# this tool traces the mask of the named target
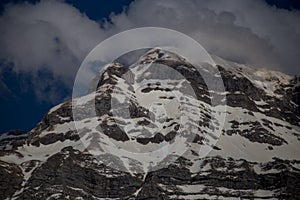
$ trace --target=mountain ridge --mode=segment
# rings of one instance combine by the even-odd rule
[[[224,83],[226,99],[226,120],[217,143],[213,142],[215,130],[211,130],[210,123],[214,123],[214,128],[221,128],[217,123],[219,110],[210,105],[209,91],[202,78],[197,75],[190,64],[184,58],[168,56],[170,53],[157,49],[152,49],[129,68],[123,67],[115,62],[103,69],[95,95],[88,94],[77,99],[83,107],[84,112],[79,129],[73,124],[72,101],[70,100],[52,108],[37,126],[28,133],[20,132],[10,132],[0,138],[0,172],[7,181],[1,184],[2,198],[26,199],[33,198],[70,199],[162,199],[249,198],[285,198],[296,199],[299,194],[300,173],[299,79],[271,72],[266,77],[249,69],[246,73],[244,66],[222,60],[216,62]],[[128,158],[111,156],[98,158],[91,155],[91,150],[105,147],[108,138],[128,150],[128,146],[137,148],[149,146],[153,149],[172,142],[183,135],[192,147],[184,149],[182,155],[178,155],[170,150],[169,158],[174,162],[164,166],[165,159],[158,161],[157,170],[147,171],[148,166]],[[87,103],[95,97],[96,112],[99,118],[84,118],[91,108]],[[206,157],[202,156],[199,149],[205,145],[213,148]],[[182,114],[188,115],[185,123],[189,131],[185,133],[181,126]],[[113,159],[115,163],[106,166],[105,159]],[[172,113],[175,104],[180,110]],[[157,102],[154,107],[148,106],[153,102]],[[255,77],[262,77],[266,79],[255,80]],[[150,63],[152,68],[144,67]],[[180,95],[178,104],[176,95]],[[14,180],[14,186],[9,183]],[[164,117],[163,112],[169,113]],[[194,129],[198,129],[190,136]],[[160,107],[164,105],[165,111]],[[168,79],[172,74],[172,80]],[[167,107],[171,104],[172,109]],[[87,141],[87,146],[83,145]]]

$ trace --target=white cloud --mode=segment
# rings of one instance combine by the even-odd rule
[[[261,67],[280,70],[290,74],[300,74],[299,63],[299,56],[300,48],[298,44],[300,43],[300,12],[280,9],[270,6],[263,1],[243,0],[245,1],[235,0],[230,1],[224,0],[214,0],[206,1],[188,0],[184,1],[178,0],[164,0],[166,1],[154,0],[150,1],[144,0],[140,0],[131,4],[127,12],[117,15],[112,16],[113,24],[111,28],[115,28],[118,31],[133,27],[148,26],[159,26],[171,28],[178,30],[191,36],[202,44],[206,49],[212,53],[229,59],[251,64],[257,67]]]
[[[257,67],[262,67],[280,70],[290,74],[300,74],[299,60],[300,42],[300,12],[280,9],[267,5],[264,1],[242,0],[212,0],[208,1],[190,0],[150,0],[137,0],[131,3],[127,10],[120,14],[110,16],[112,23],[106,22],[101,28],[97,22],[91,20],[74,7],[61,1],[43,1],[34,5],[26,3],[8,6],[0,18],[0,43],[1,47],[0,52],[1,57],[14,64],[15,71],[23,71],[33,73],[45,68],[53,73],[54,78],[61,80],[71,88],[77,70],[82,60],[93,47],[105,38],[120,31],[136,27],[155,26],[170,28],[180,31],[192,37],[198,41],[210,52],[225,58],[251,64]],[[43,90],[37,87],[37,94],[41,95]],[[39,80],[36,75],[36,85]]]
[[[0,19],[0,25],[1,29],[0,34],[0,52],[1,58],[13,64],[14,70],[18,72],[29,72],[33,74],[33,82],[36,86],[36,95],[42,98],[42,100],[47,99],[54,101],[59,99],[54,93],[55,89],[49,90],[49,94],[45,93],[43,98],[43,94],[46,86],[51,88],[51,82],[46,84],[36,76],[39,70],[43,70],[44,68],[53,73],[54,78],[62,81],[71,88],[73,80],[81,61],[84,57],[103,37],[102,31],[99,27],[99,24],[89,19],[72,6],[58,1],[43,1],[34,5],[27,3],[7,6],[6,9]],[[54,98],[46,98],[50,94]]]

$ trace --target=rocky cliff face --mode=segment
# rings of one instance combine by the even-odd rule
[[[214,57],[224,83],[225,92],[210,91],[195,67],[179,56],[159,49],[153,49],[144,55],[130,67],[114,62],[103,69],[94,95],[89,95],[65,102],[51,109],[31,132],[14,131],[0,135],[0,172],[1,176],[0,199],[215,199],[219,198],[226,199],[297,199],[300,195],[300,137],[299,78],[272,71],[260,70]],[[135,152],[152,151],[169,144],[176,144],[176,150],[168,148],[168,156],[154,159],[152,165],[126,153],[117,156],[106,151],[111,141],[118,146],[110,152],[120,148]],[[75,119],[71,109],[75,102],[80,108]],[[214,79],[215,74],[211,74],[203,67],[203,74]],[[221,114],[226,114],[224,126],[219,122]],[[212,149],[207,156],[201,154],[203,148]],[[96,117],[88,118],[94,104]],[[220,104],[214,107],[211,102],[217,97]]]

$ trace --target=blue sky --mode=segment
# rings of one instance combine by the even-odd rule
[[[292,75],[299,75],[299,48],[295,44],[300,40],[299,33],[293,25],[299,23],[299,1],[274,0],[258,1],[247,0],[241,4],[237,1],[230,3],[226,1],[158,1],[138,0],[134,2],[130,0],[116,0],[87,1],[79,0],[53,1],[49,3],[37,1],[28,1],[26,5],[23,1],[15,0],[2,0],[0,8],[1,15],[0,26],[5,34],[0,33],[0,91],[0,103],[1,120],[0,133],[16,129],[30,130],[40,121],[45,113],[54,105],[71,97],[72,85],[76,72],[86,54],[99,42],[111,35],[130,28],[145,26],[158,26],[170,28],[181,31],[200,41],[210,52],[228,59],[282,71]],[[212,36],[218,38],[219,44],[214,43]],[[52,13],[58,13],[56,18]],[[206,14],[199,15],[198,11]],[[254,8],[252,12],[248,7]],[[68,22],[63,24],[64,19]],[[226,46],[231,47],[229,51]],[[202,23],[200,19],[205,19]]]

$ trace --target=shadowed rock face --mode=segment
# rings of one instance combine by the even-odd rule
[[[59,193],[62,188],[65,192],[61,193],[61,197],[71,196],[73,198],[80,196],[84,198],[103,197],[109,197],[113,198],[124,197],[133,194],[141,184],[141,181],[139,177],[134,177],[127,173],[122,173],[113,170],[100,163],[94,163],[95,159],[91,156],[85,155],[78,151],[74,151],[71,147],[67,147],[57,154],[49,158],[46,163],[45,163],[38,168],[28,181],[29,188],[25,191],[24,191],[20,197],[22,199],[30,198],[34,196],[40,199],[46,199],[50,194]],[[39,186],[38,190],[34,189]]]
[[[127,144],[137,143],[142,146],[157,145],[167,142],[171,143],[180,135],[181,121],[175,116],[154,120],[157,116],[155,110],[151,110],[138,100],[138,96],[158,94],[157,110],[164,102],[173,102],[176,98],[172,93],[175,84],[162,74],[156,74],[162,78],[142,86],[138,94],[131,85],[136,81],[150,80],[154,74],[138,74],[139,72],[115,62],[104,71],[97,84],[95,103],[98,120],[84,118],[85,114],[91,111],[91,105],[86,105],[82,111],[82,123],[87,126],[76,131],[73,121],[72,102],[68,101],[50,110],[31,132],[14,131],[0,135],[0,199],[10,198],[23,199],[125,199],[215,199],[219,198],[230,199],[297,199],[300,195],[300,175],[299,78],[290,78],[284,81],[278,76],[255,79],[245,68],[227,67],[219,63],[218,68],[223,79],[226,92],[227,116],[219,141],[213,146],[213,150],[205,157],[200,157],[197,149],[189,149],[173,163],[158,170],[145,173],[138,160],[122,158],[107,154],[95,157],[85,150],[79,137],[89,133],[90,149],[101,148],[97,141],[105,143],[104,136],[115,142]],[[199,73],[195,73],[194,66],[178,56],[156,49],[148,52],[135,64],[142,67],[150,63],[168,66],[182,75],[186,82],[177,77],[175,81],[183,81],[178,91],[184,93],[180,100],[188,96],[188,83],[194,91],[199,104],[189,101],[185,103],[190,109],[188,113],[199,112],[200,120],[190,117],[186,124],[193,124],[199,132],[189,139],[190,145],[204,145],[207,139],[206,135],[217,130],[210,130],[210,123],[214,120],[218,122],[211,114],[218,112],[210,107],[211,101],[207,86]],[[127,100],[120,107],[114,108],[112,102],[119,102],[123,97]],[[134,119],[136,124],[128,129],[129,119]],[[98,123],[94,129],[87,128],[90,123]],[[116,164],[123,166],[122,171],[114,169]],[[110,160],[111,165],[104,165],[103,160]],[[159,130],[152,135],[151,129]],[[113,96],[115,90],[119,96]]]
[[[283,119],[294,125],[298,125],[299,119],[299,107],[292,104],[291,102],[295,102],[298,106],[299,104],[299,100],[295,100],[299,98],[299,87],[296,82],[297,82],[296,78],[290,80],[290,84],[284,85],[280,85],[281,89],[275,90],[275,93],[280,95],[281,97],[279,98],[275,96],[267,95],[264,90],[255,86],[248,78],[244,77],[238,77],[231,73],[225,70],[222,66],[217,66],[221,73],[226,91],[228,91],[227,98],[227,105],[234,107],[241,107],[246,109],[250,111],[258,112],[262,112],[268,116]],[[265,105],[257,105],[254,101],[264,101],[269,103]]]
[[[142,174],[132,175],[128,173],[122,173],[109,168],[102,164],[96,163],[92,156],[85,155],[78,151],[75,151],[71,148],[65,148],[59,153],[51,157],[35,171],[27,182],[27,189],[18,197],[21,199],[30,199],[33,197],[44,199],[55,194],[62,199],[81,197],[85,199],[108,198],[118,198],[123,199],[127,198],[138,199],[180,199],[188,198],[189,195],[196,195],[221,196],[231,198],[236,197],[247,198],[264,197],[254,193],[258,190],[271,191],[276,191],[269,198],[289,199],[297,198],[299,188],[300,180],[299,170],[294,169],[291,162],[277,159],[271,162],[262,165],[258,163],[248,162],[244,160],[225,159],[218,157],[207,158],[203,159],[200,168],[204,170],[195,174],[189,171],[189,161],[181,158],[167,168],[148,173],[144,179]],[[255,171],[257,167],[267,172],[277,170],[279,173],[266,173],[260,174]],[[7,184],[11,181],[20,182],[21,178],[16,180],[8,179]],[[3,194],[7,196],[12,194],[9,190]],[[209,165],[210,169],[206,170],[204,169]],[[186,190],[189,186],[193,189]]]
[[[19,190],[23,187],[21,187],[23,176],[21,169],[16,165],[0,161],[0,174],[1,178],[0,185],[0,198],[3,199],[4,199],[13,195],[16,190]]]

